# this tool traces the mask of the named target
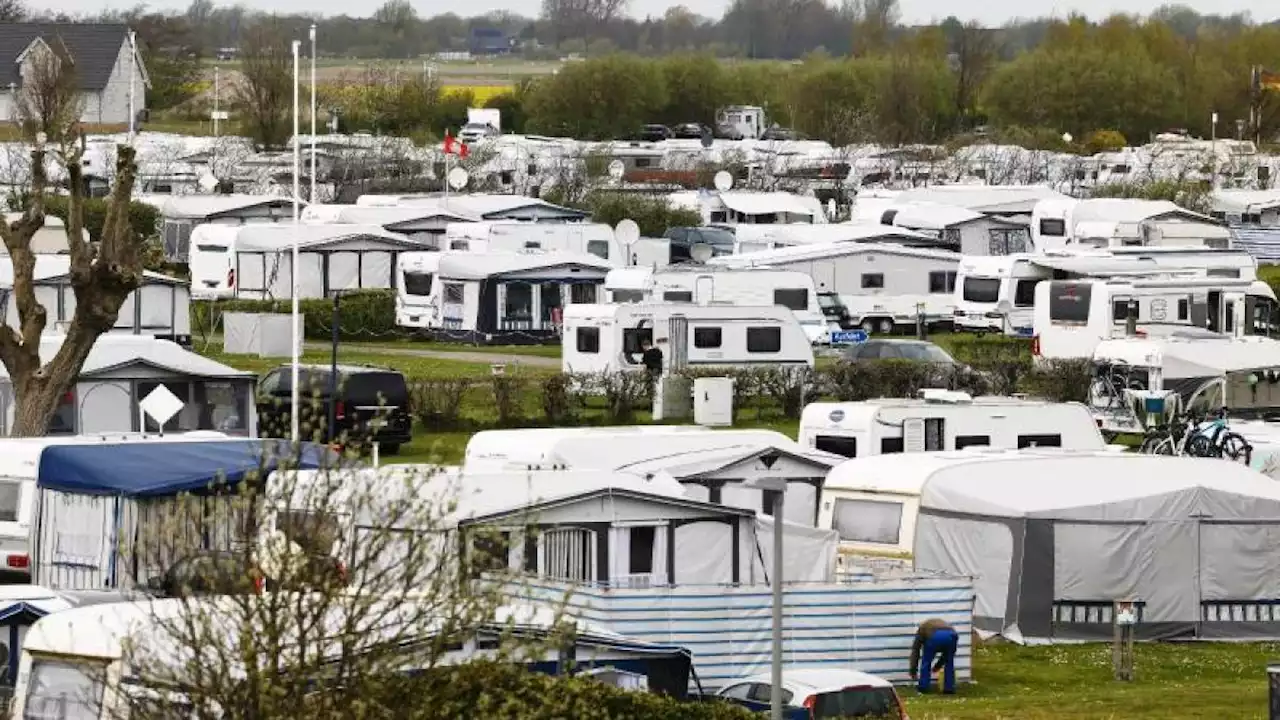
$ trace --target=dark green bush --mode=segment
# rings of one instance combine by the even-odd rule
[[[467,393],[475,383],[472,378],[447,378],[445,379],[428,379],[415,383],[410,387],[411,403],[414,414],[420,426],[426,429],[441,431],[458,430],[461,426],[461,409]]]
[[[340,339],[355,340],[387,339],[404,335],[403,330],[395,325],[395,292],[391,290],[361,290],[343,294],[340,305]],[[292,313],[292,303],[288,298],[276,300],[232,300],[192,303],[192,326],[195,333],[210,333],[221,327],[221,315],[225,312],[270,313]],[[300,302],[300,310],[304,317],[304,336],[311,340],[329,340],[331,336],[332,314],[332,299],[305,299]]]
[[[1095,377],[1094,367],[1089,359],[1049,359],[1041,362],[1024,377],[1023,390],[1031,395],[1055,402],[1076,402],[1087,403],[1089,399],[1089,392]]]

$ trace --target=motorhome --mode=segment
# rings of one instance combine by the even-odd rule
[[[449,251],[402,254],[398,270],[405,282],[397,288],[397,322],[401,327],[420,328],[439,338],[491,344],[540,342],[554,338],[559,333],[561,311],[568,305],[599,302],[599,288],[612,266],[597,256],[563,252],[481,252]]]
[[[1199,277],[1147,276],[1130,278],[1055,280],[1040,283],[1035,291],[1033,352],[1042,359],[1090,358],[1099,343],[1108,339],[1137,336],[1160,336],[1182,329],[1199,328],[1222,335],[1236,337],[1270,335],[1277,298],[1268,284],[1257,280]]]
[[[798,439],[800,445],[850,458],[892,453],[953,450],[975,447],[1010,449],[1033,447],[1060,447],[1083,450],[1103,450],[1105,444],[1087,407],[1077,403],[1060,403],[1004,397],[972,397],[966,393],[939,389],[925,389],[914,399],[885,398],[860,402],[820,402],[807,405],[801,415]]]
[[[241,226],[222,224],[199,224],[190,231],[189,250],[189,268],[191,279],[191,297],[198,300],[210,300],[230,298],[234,295],[235,283],[235,241]]]
[[[954,292],[961,255],[940,250],[881,243],[838,242],[784,248],[724,258],[713,258],[709,264],[740,268],[770,268],[803,272],[813,278],[821,305],[828,321],[846,329],[861,328],[869,332],[888,333],[901,326],[914,326],[922,312],[928,325],[934,326],[952,321],[955,305]]]
[[[1002,256],[965,256],[961,259],[955,285],[955,326],[959,329],[982,332],[986,331],[1025,335],[1032,334],[1036,286],[1043,280],[1081,278],[1133,277],[1171,274],[1256,280],[1256,260],[1245,251],[1198,248],[1113,248],[1108,250],[1058,250],[1039,253]]]
[[[640,303],[636,304],[592,304],[571,305],[564,310],[563,368],[566,373],[596,373],[643,369],[643,346],[651,344],[663,353],[664,368],[669,370],[695,366],[752,365],[812,366],[814,362],[812,345],[793,312],[782,306],[689,305],[672,303]]]
[[[683,264],[670,266],[658,271],[642,267],[621,268],[610,271],[605,281],[605,290],[609,301],[614,303],[661,302],[691,303],[699,305],[781,305],[793,311],[812,342],[818,344],[829,343],[829,332],[812,276],[800,271],[764,268],[741,270],[706,264]]]
[[[597,223],[546,223],[515,221],[486,221],[476,222],[450,223],[446,228],[442,249],[474,252],[536,250],[594,255],[620,266],[627,264],[627,256],[616,240],[613,227]]]

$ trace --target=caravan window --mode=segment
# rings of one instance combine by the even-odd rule
[[[643,291],[637,290],[612,290],[612,298],[614,303],[637,303],[644,301],[644,295]]]
[[[896,438],[882,438],[880,450],[882,454],[904,453],[904,440],[901,436]]]
[[[1049,301],[1049,315],[1052,322],[1057,324],[1080,325],[1088,325],[1091,291],[1091,285],[1084,283],[1054,282],[1050,286]]]
[[[984,303],[995,303],[999,300],[1000,279],[995,278],[967,277],[963,285],[963,300],[967,302]]]
[[[407,295],[418,296],[425,296],[429,295],[432,287],[433,274],[429,273],[405,271],[404,274],[404,290]]]
[[[35,660],[32,664],[24,715],[27,718],[57,718],[61,720],[98,720],[101,712],[101,704],[104,687],[100,678],[102,666],[50,660]]]
[[[1177,319],[1180,321],[1186,321],[1189,316],[1189,311],[1190,301],[1186,298],[1178,299],[1177,310]]]
[[[1053,237],[1065,237],[1066,233],[1066,224],[1064,219],[1060,219],[1042,218],[1039,223],[1039,231],[1042,236]]]
[[[465,286],[461,283],[444,283],[444,302],[447,304],[463,304],[465,296]]]
[[[899,544],[902,515],[902,503],[866,500],[836,499],[833,515],[833,526],[842,541],[862,542],[892,545]]]
[[[957,273],[953,271],[933,271],[929,273],[929,292],[937,294],[940,293],[953,293],[956,285],[956,277]]]
[[[666,302],[692,302],[693,298],[693,295],[691,291],[665,291],[663,295],[663,300]]]
[[[1036,434],[1034,435],[1018,435],[1017,448],[1022,449],[1033,447],[1062,447],[1061,435]]]
[[[783,306],[794,311],[802,311],[808,309],[808,293],[806,289],[801,288],[797,289],[774,289],[774,304]]]
[[[540,241],[524,241],[524,249],[541,249],[542,245]]]
[[[226,253],[228,248],[226,246],[209,244],[198,244],[197,249],[202,252],[209,253]]]
[[[470,249],[468,240],[453,240],[450,244],[450,250],[459,250],[466,251]]]
[[[746,333],[747,351],[751,353],[776,353],[781,351],[781,329],[777,327],[748,327]]]
[[[959,450],[967,447],[976,446],[990,446],[990,437],[985,435],[976,435],[970,436],[967,435],[963,436],[956,436],[955,441],[955,449]]]
[[[1018,280],[1015,288],[1014,307],[1033,307],[1035,299],[1035,290],[1039,281],[1035,279],[1023,280]]]
[[[16,481],[0,481],[0,522],[16,522],[21,492],[21,484]]]
[[[718,327],[695,327],[693,334],[694,347],[701,349],[711,349],[721,347],[722,341],[722,329]]]
[[[600,332],[598,327],[580,327],[575,330],[576,340],[576,350],[581,353],[594,354],[599,352],[600,346]]]
[[[884,275],[881,273],[865,273],[861,275],[861,289],[884,289]]]
[[[592,240],[587,242],[587,253],[605,259],[609,259],[609,245],[608,241],[602,240]]]
[[[1222,278],[1240,278],[1240,270],[1237,268],[1211,268],[1207,270],[1207,277]]]
[[[815,439],[815,449],[849,458],[857,457],[857,438],[852,436],[840,436],[818,435]]]

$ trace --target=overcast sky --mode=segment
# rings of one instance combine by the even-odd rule
[[[924,23],[954,14],[964,20],[974,19],[989,25],[1000,25],[1018,16],[1031,17],[1050,15],[1065,16],[1075,10],[1092,17],[1101,17],[1118,10],[1131,13],[1147,13],[1167,2],[1161,0],[986,0],[980,3],[958,3],[953,0],[900,0],[904,22]],[[541,0],[471,0],[463,5],[445,0],[411,0],[421,16],[428,16],[450,11],[475,16],[493,10],[509,10],[525,15],[536,15]],[[379,4],[378,0],[358,4],[359,11],[343,0],[276,0],[272,2],[249,3],[250,8],[287,13],[318,11],[327,15],[346,13],[368,15]],[[1273,0],[1183,0],[1183,4],[1203,13],[1231,14],[1248,11],[1257,21],[1269,21],[1280,18],[1280,4]],[[665,0],[630,0],[630,11],[633,16],[660,15],[671,5],[684,4],[697,13],[716,18],[722,14],[729,0],[687,0],[682,3]],[[57,11],[86,12],[108,8],[124,9],[137,4],[135,0],[42,0],[31,4]],[[179,9],[186,7],[186,0],[156,0],[145,4],[152,9]]]

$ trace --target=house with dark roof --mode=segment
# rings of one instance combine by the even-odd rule
[[[138,49],[130,43],[128,26],[121,24],[95,23],[0,23],[0,118],[7,119],[13,116],[26,72],[38,52],[52,52],[71,61],[80,90],[83,106],[81,122],[93,124],[128,124],[131,95],[135,118],[144,116],[149,79]]]

